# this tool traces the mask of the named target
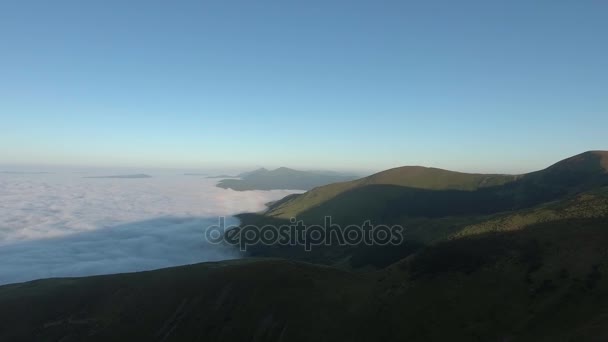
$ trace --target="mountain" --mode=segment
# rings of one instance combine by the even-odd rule
[[[296,197],[292,197],[290,201],[271,207],[266,215],[285,218],[293,217],[341,196],[345,194],[349,195],[349,201],[357,202],[361,200],[367,202],[377,202],[376,194],[369,198],[365,190],[360,199],[354,197],[359,197],[357,192],[363,189],[382,188],[388,191],[395,186],[404,189],[417,189],[433,191],[438,190],[452,190],[471,191],[486,187],[505,184],[516,180],[519,176],[501,175],[470,174],[416,166],[407,166],[388,170],[363,178],[347,182],[331,184],[317,188]],[[368,206],[369,203],[364,203],[363,206]]]
[[[592,151],[569,158],[540,171],[522,175],[490,175],[461,173],[432,168],[414,167],[403,167],[385,171],[354,181],[328,185],[291,198],[269,208],[266,215],[278,218],[288,218],[295,217],[312,220],[330,214],[340,219],[349,218],[360,221],[367,218],[410,216],[431,217],[442,217],[458,215],[477,215],[524,208],[555,199],[565,195],[608,184],[608,152]]]
[[[404,243],[397,246],[324,246],[307,253],[297,246],[267,246],[249,251],[254,256],[270,256],[275,258],[249,258],[226,262],[199,264],[146,272],[67,279],[48,279],[0,287],[0,341],[105,341],[109,340],[164,341],[219,340],[224,341],[540,341],[602,341],[608,339],[608,253],[608,152],[592,151],[563,160],[541,171],[515,176],[461,174],[443,170],[412,167],[393,169],[355,181],[329,185],[275,202],[266,213],[241,215],[242,224],[284,224],[290,211],[310,222],[318,222],[329,214],[341,223],[367,218],[378,223],[405,225],[407,235]]]
[[[66,279],[50,279],[0,287],[0,341],[185,341],[200,340],[223,341],[497,341],[599,341],[608,339],[608,315],[605,309],[608,298],[608,256],[605,252],[608,236],[605,219],[580,219],[533,225],[525,229],[506,233],[477,235],[447,241],[427,248],[380,271],[365,273],[354,273],[335,268],[282,260],[247,260],[193,265],[147,272]]]
[[[406,167],[388,170],[362,179],[319,187],[300,195],[292,195],[272,204],[266,212],[238,215],[244,225],[286,225],[293,216],[307,225],[324,225],[325,217],[330,216],[333,223],[344,227],[352,224],[359,225],[368,220],[373,224],[402,225],[405,229],[405,244],[398,246],[382,247],[320,246],[312,251],[306,251],[300,246],[260,245],[249,247],[248,254],[258,257],[279,257],[351,268],[372,266],[376,268],[385,266],[414,253],[424,246],[444,240],[468,227],[515,212],[521,213],[541,207],[553,202],[560,202],[592,190],[608,186],[608,173],[604,167],[608,159],[607,152],[594,151],[584,153],[557,163],[543,170],[518,176],[466,174],[430,168]]]
[[[315,171],[300,171],[291,169],[284,167],[273,170],[268,170],[263,168],[249,172],[243,173],[238,176],[242,179],[225,179],[220,181],[217,185],[218,187],[240,191],[253,190],[271,190],[278,189],[301,190],[308,190],[313,188],[331,183],[352,180],[354,177],[350,175],[335,173]]]
[[[237,175],[238,178],[244,178],[250,175],[254,175],[265,174],[269,171],[265,168],[260,168],[255,170],[243,172]]]
[[[205,178],[210,179],[218,179],[235,178],[240,178],[239,176],[235,176],[223,174],[221,175],[208,176]]]

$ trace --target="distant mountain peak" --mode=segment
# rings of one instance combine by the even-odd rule
[[[275,171],[295,171],[295,170],[290,168],[284,167],[280,167],[274,170]]]
[[[278,189],[301,190],[309,190],[316,187],[333,183],[347,181],[354,179],[354,176],[337,173],[323,173],[311,171],[300,171],[285,167],[280,167],[273,170],[268,170],[263,168],[250,172],[243,173],[238,176],[242,179],[234,180],[226,179],[219,182],[217,186],[223,188],[228,188],[239,191],[254,190],[269,190]]]
[[[545,170],[550,171],[577,172],[577,173],[584,172],[589,173],[608,172],[608,151],[588,151],[560,161]]]

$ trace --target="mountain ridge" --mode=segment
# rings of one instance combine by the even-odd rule
[[[608,318],[604,304],[608,299],[608,253],[608,187],[604,153],[585,153],[561,161],[543,170],[524,175],[501,185],[481,186],[484,178],[466,176],[464,184],[455,184],[453,174],[434,171],[446,177],[440,183],[424,182],[424,186],[462,187],[458,189],[428,189],[373,183],[339,194],[338,202],[346,200],[348,205],[326,203],[310,215],[335,214],[344,209],[347,216],[372,215],[381,223],[390,223],[389,211],[397,214],[394,218],[408,228],[406,243],[400,246],[355,246],[349,249],[332,246],[302,254],[293,246],[258,250],[258,254],[281,258],[247,258],[233,261],[198,264],[144,272],[77,278],[50,279],[0,286],[0,341],[96,341],[119,340],[142,341],[156,340],[169,341],[213,340],[232,341],[318,341],[321,336],[329,340],[370,341],[471,341],[606,340],[608,336]],[[475,214],[471,204],[483,205],[502,196],[508,200],[499,204],[512,205],[511,200],[535,205],[506,211]],[[455,206],[464,209],[465,215],[448,216],[412,217],[402,214],[437,210],[434,206],[453,214]],[[256,215],[258,223],[285,223],[283,218]],[[414,238],[416,232],[433,235],[417,246]],[[277,202],[279,207],[302,196],[292,195]],[[475,190],[462,190],[472,184],[479,187]]]
[[[276,190],[280,189],[293,190],[308,190],[320,186],[332,183],[353,179],[353,176],[345,174],[326,173],[317,171],[302,171],[284,167],[280,167],[273,170],[262,168],[252,171],[239,174],[240,179],[224,179],[217,183],[217,187],[239,191],[256,190]]]
[[[335,183],[315,188],[305,193],[270,207],[265,215],[282,218],[294,217],[318,207],[346,193],[372,186],[381,185],[388,185],[396,187],[402,187],[404,191],[433,190],[446,191],[457,190],[483,193],[496,192],[494,196],[499,200],[505,196],[513,196],[512,201],[517,202],[519,198],[536,196],[540,199],[532,201],[533,205],[552,196],[557,197],[568,191],[567,187],[574,187],[579,184],[581,189],[571,191],[582,191],[596,185],[608,184],[604,165],[608,163],[608,151],[589,151],[560,161],[542,170],[519,175],[465,173],[440,169],[417,166],[405,166],[382,171],[366,177],[348,182]],[[540,196],[544,190],[547,196]]]

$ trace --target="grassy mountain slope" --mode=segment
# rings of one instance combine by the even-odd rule
[[[293,198],[288,202],[270,208],[268,215],[280,217],[292,217],[345,193],[370,186],[403,187],[407,188],[431,190],[456,190],[471,191],[476,189],[504,184],[515,180],[518,176],[504,175],[471,174],[449,171],[440,169],[415,166],[407,166],[388,170],[360,179],[348,182],[336,183],[316,188],[306,193]]]
[[[368,280],[358,275],[341,272],[332,269],[283,261],[238,261],[221,263],[208,263],[149,272],[71,279],[54,279],[0,287],[0,341],[108,341],[189,341],[205,339],[236,341],[250,340],[257,341],[277,340],[280,336],[312,340],[314,336],[332,336],[337,339],[342,332],[324,330],[334,322],[345,324],[350,320],[358,320],[357,315],[348,312],[360,312],[357,306],[366,303],[354,301]],[[308,325],[315,320],[320,323],[314,326]]]
[[[519,226],[568,218],[597,217],[591,215],[604,215],[606,204],[605,194],[596,193],[608,185],[608,174],[602,166],[608,158],[606,152],[587,152],[560,162],[540,171],[518,176],[489,176],[454,174],[448,171],[415,167],[396,169],[351,182],[345,182],[317,188],[304,194],[290,196],[272,205],[266,213],[240,215],[243,225],[289,224],[288,218],[294,216],[308,224],[323,224],[325,216],[331,216],[332,222],[340,225],[359,224],[369,220],[376,224],[399,224],[406,228],[406,238],[409,243],[404,246],[388,247],[350,247],[328,246],[318,247],[312,252],[305,252],[300,246],[257,246],[249,249],[250,255],[280,257],[341,266],[348,268],[383,267],[416,251],[421,247],[459,234],[466,235],[475,231],[506,230]],[[431,184],[435,189],[424,189],[431,186],[428,181],[421,181],[426,173],[443,175],[443,181]],[[593,206],[592,211],[585,213],[584,206]],[[471,184],[477,185],[477,190],[471,190]],[[568,211],[563,209],[572,206]]]
[[[371,340],[402,341],[478,340],[483,341],[587,341],[608,339],[608,311],[603,303],[608,303],[608,255],[604,252],[608,241],[608,229],[603,218],[559,221],[533,225],[521,230],[471,236],[447,241],[424,249],[384,270],[364,274],[347,272],[332,268],[278,260],[258,260],[201,264],[140,273],[102,276],[74,279],[51,279],[0,287],[0,341],[97,341],[118,340],[141,341],[181,341],[204,340],[231,341],[367,341]]]
[[[269,190],[278,189],[307,190],[331,183],[344,181],[353,179],[353,176],[336,173],[309,171],[300,171],[282,167],[274,170],[260,169],[250,172],[244,173],[240,175],[241,179],[225,179],[220,181],[217,186],[223,188],[228,188],[239,191],[254,190]]]
[[[447,176],[440,182],[424,181],[425,169],[410,169],[406,181],[382,176],[362,186],[362,180],[319,188],[306,194],[327,188],[340,190],[312,206],[297,207],[299,217],[317,220],[326,213],[343,222],[367,217],[378,223],[403,223],[409,231],[404,245],[392,247],[326,247],[315,253],[306,253],[293,247],[260,249],[256,253],[319,263],[348,264],[353,268],[376,269],[371,272],[350,272],[343,269],[277,259],[250,259],[218,263],[207,263],[147,272],[72,279],[50,279],[0,287],[0,341],[78,341],[83,340],[178,341],[205,340],[232,341],[373,341],[602,341],[608,339],[608,183],[607,152],[589,152],[565,160],[541,171],[510,178],[461,177],[433,170]],[[292,206],[305,196],[292,196],[276,203],[266,215],[250,214],[241,216],[244,223],[279,224],[288,221],[275,210]]]
[[[470,225],[459,231],[455,236],[458,237],[495,232],[502,232],[522,229],[533,224],[571,219],[601,218],[608,220],[608,187],[604,187],[599,189],[583,193],[573,197],[564,200],[543,205],[527,210],[523,210],[518,212],[498,215],[479,223]]]
[[[293,197],[269,208],[265,216],[283,218],[296,217],[313,221],[326,215],[335,216],[337,220],[349,220],[355,222],[364,219],[378,218],[395,220],[402,216],[443,217],[448,216],[490,214],[502,211],[521,209],[608,184],[608,173],[604,167],[608,162],[608,152],[595,151],[585,153],[562,161],[544,170],[519,176],[466,174],[436,169],[416,167],[406,167],[389,170],[359,180],[320,187],[301,195]]]
[[[392,224],[396,222],[406,227],[404,244],[399,246],[319,246],[309,252],[298,246],[251,246],[248,251],[253,256],[266,256],[279,257],[338,266],[350,269],[359,269],[382,268],[419,250],[425,246],[431,245],[445,240],[492,233],[500,233],[520,230],[533,225],[567,220],[588,219],[604,220],[608,227],[608,187],[602,187],[555,201],[540,204],[531,208],[488,215],[480,215],[437,218],[400,218],[396,221],[384,218],[377,219],[379,222]],[[267,224],[281,225],[289,223],[285,220],[252,214],[240,216],[248,224],[262,225]],[[352,213],[350,217],[358,217]]]
[[[516,341],[520,340],[573,341],[605,340],[608,336],[608,312],[604,303],[608,303],[608,282],[605,275],[608,270],[608,260],[603,245],[608,242],[608,232],[605,219],[588,219],[584,220],[566,220],[532,225],[522,230],[504,233],[479,235],[444,242],[426,249],[392,267],[392,286],[385,286],[386,301],[393,300],[397,307],[408,306],[407,310],[394,309],[385,316],[388,320],[412,321],[417,323],[414,327],[401,325],[393,334],[414,340],[447,340]]]

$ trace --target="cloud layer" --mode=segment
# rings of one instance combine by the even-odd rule
[[[226,247],[210,245],[204,242],[203,228],[216,223],[218,216],[229,216],[239,212],[263,210],[265,203],[284,197],[292,191],[259,191],[237,192],[214,187],[216,180],[168,175],[142,179],[87,179],[74,174],[0,175],[0,284],[50,277],[77,276],[146,270],[198,262],[237,258],[237,252]],[[230,217],[227,222],[236,223],[236,219]]]

